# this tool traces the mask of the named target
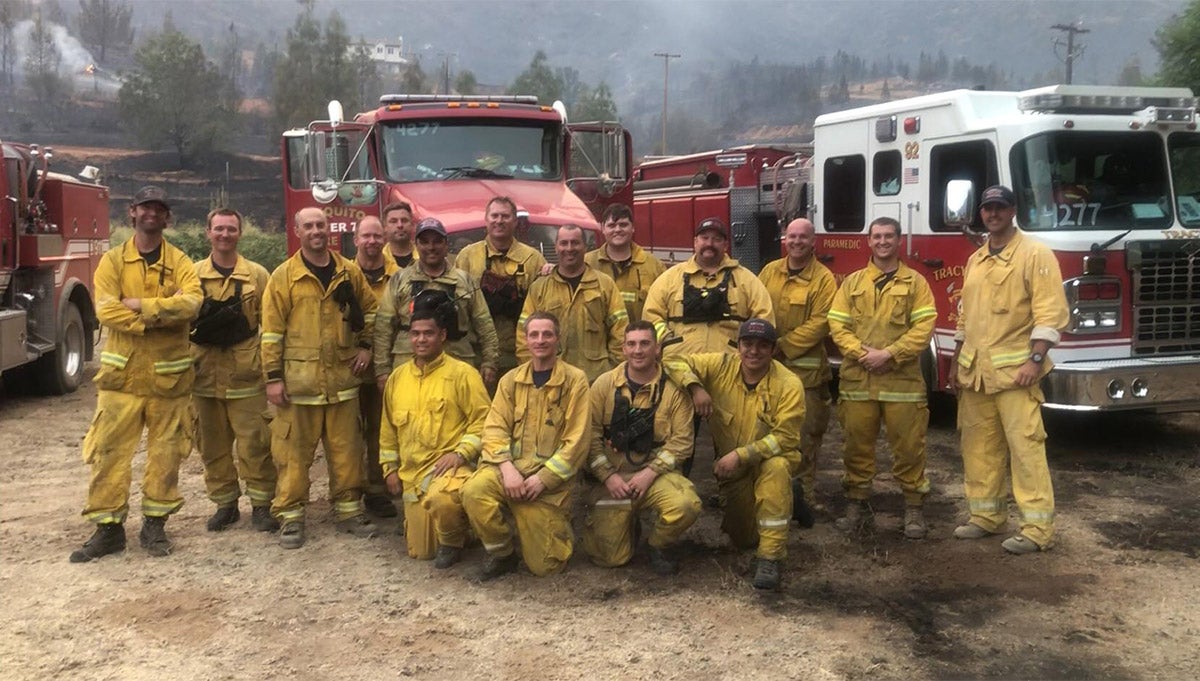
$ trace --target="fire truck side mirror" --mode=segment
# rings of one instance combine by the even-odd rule
[[[944,194],[944,225],[960,228],[968,228],[973,224],[976,192],[973,181],[957,179],[948,181]]]
[[[326,163],[326,155],[325,151],[327,146],[325,131],[309,131],[306,135],[306,144],[307,160],[306,167],[309,184],[314,184],[323,182],[329,179]]]

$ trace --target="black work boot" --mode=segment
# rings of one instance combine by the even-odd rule
[[[158,516],[145,516],[139,537],[141,547],[145,549],[149,555],[156,557],[164,557],[170,555],[174,544],[166,537],[165,528],[166,517]]]
[[[251,520],[252,525],[255,530],[261,532],[277,532],[280,528],[280,523],[270,514],[270,506],[253,506]]]
[[[463,551],[462,547],[444,546],[439,545],[436,551],[434,565],[435,569],[447,569],[460,561]]]
[[[753,581],[753,585],[756,589],[765,590],[773,590],[778,588],[780,583],[780,572],[779,561],[761,558],[757,558],[756,567]]]
[[[794,480],[792,485],[793,493],[793,508],[792,519],[796,521],[801,528],[808,529],[812,528],[815,523],[815,517],[812,509],[805,496],[803,488],[799,480]]]
[[[649,564],[652,571],[658,575],[663,576],[668,576],[676,574],[679,569],[679,563],[667,550],[656,548],[652,546],[649,549]]]
[[[86,563],[103,556],[124,551],[126,547],[126,537],[123,525],[119,523],[104,523],[97,525],[95,532],[80,548],[71,553],[69,559],[71,563]]]
[[[208,520],[206,524],[207,531],[216,532],[222,531],[236,522],[240,519],[240,512],[236,503],[219,506],[215,512]]]
[[[367,512],[376,517],[383,518],[389,518],[396,517],[398,514],[396,507],[390,497],[384,494],[366,494],[363,499],[365,508]]]
[[[856,533],[865,531],[873,527],[874,520],[873,511],[868,502],[852,500],[846,508],[845,515],[835,521],[837,529],[846,533]]]
[[[496,578],[508,573],[513,572],[517,569],[519,559],[516,553],[514,552],[506,556],[496,556],[489,553],[485,559],[483,567],[479,577],[481,581],[488,581]]]

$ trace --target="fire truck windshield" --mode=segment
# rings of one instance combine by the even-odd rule
[[[381,125],[381,138],[384,173],[389,181],[404,182],[477,178],[561,181],[562,140],[560,126],[552,122],[521,120],[486,119],[451,119],[385,121]]]
[[[1200,226],[1200,134],[1191,132],[1171,133],[1168,139],[1168,144],[1173,183],[1176,194],[1176,206],[1180,221],[1184,225],[1190,227]]]
[[[1015,192],[1018,198],[1018,221],[1022,228],[1035,231],[1070,230],[1164,229],[1172,225],[1173,213],[1167,176],[1167,165],[1162,138],[1155,132],[1123,132],[1061,131],[1034,136],[1014,146],[1011,156]],[[1200,162],[1199,144],[1191,149],[1189,158]]]

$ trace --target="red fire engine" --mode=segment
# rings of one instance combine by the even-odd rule
[[[755,271],[780,255],[778,216],[784,188],[797,180],[803,168],[798,160],[808,157],[808,149],[753,145],[687,155],[647,160],[634,173],[634,209],[638,240],[666,263],[682,262],[692,256],[693,248],[693,228],[706,217],[719,217],[731,228],[731,254],[741,264]]]
[[[1140,409],[1164,412],[1200,409],[1200,140],[1196,120],[1197,101],[1189,89],[1058,85],[1020,92],[951,91],[823,115],[815,120],[811,181],[793,186],[807,198],[807,212],[817,226],[819,256],[839,277],[866,265],[869,255],[864,228],[875,217],[892,216],[904,227],[903,258],[929,280],[937,298],[940,320],[925,362],[930,387],[946,385],[964,265],[983,231],[975,201],[984,188],[996,183],[1012,186],[1018,201],[1018,223],[1024,232],[1053,248],[1059,259],[1072,312],[1069,329],[1051,355],[1057,366],[1043,383],[1049,408],[1086,411]]]
[[[84,363],[92,358],[98,325],[91,290],[94,271],[109,242],[108,190],[103,186],[49,171],[50,148],[2,142],[4,164],[0,174],[0,190],[5,198],[0,204],[0,368],[8,382],[58,395],[76,390],[82,378]]]
[[[329,120],[313,122],[307,129],[290,130],[283,135],[284,193],[287,219],[303,207],[320,206],[329,218],[335,248],[352,255],[352,240],[339,235],[352,234],[359,219],[367,215],[379,215],[382,207],[396,200],[411,203],[417,218],[437,217],[450,233],[451,253],[484,237],[484,206],[494,196],[508,196],[517,203],[519,222],[518,237],[553,260],[554,228],[566,223],[583,225],[593,246],[599,233],[596,217],[610,201],[630,202],[631,141],[627,132],[614,123],[567,124],[564,107],[540,105],[532,96],[385,95],[377,109],[356,115],[352,122],[342,120],[341,105],[332,101]],[[300,247],[292,230],[288,230],[289,253]]]

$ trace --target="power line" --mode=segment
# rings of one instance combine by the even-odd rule
[[[1050,28],[1067,34],[1065,45],[1066,51],[1065,58],[1059,57],[1061,61],[1065,61],[1066,71],[1066,83],[1071,85],[1073,78],[1073,64],[1075,59],[1081,57],[1086,49],[1086,45],[1081,44],[1076,48],[1075,39],[1076,34],[1088,34],[1090,30],[1082,28],[1082,22],[1075,24],[1054,24]],[[1058,56],[1058,48],[1064,46],[1064,42],[1059,38],[1054,38],[1055,55]]]

